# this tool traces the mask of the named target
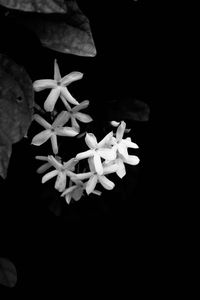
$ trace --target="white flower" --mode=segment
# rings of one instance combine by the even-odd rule
[[[82,182],[80,180],[79,184],[77,181],[77,184],[73,185],[66,189],[65,190],[61,195],[63,198],[64,196],[66,201],[68,204],[72,201],[70,200],[73,199],[76,201],[80,200],[81,196],[82,197],[84,189]]]
[[[129,156],[127,149],[128,148],[138,148],[138,146],[136,143],[132,142],[130,137],[123,139],[123,136],[126,128],[126,124],[123,120],[117,129],[116,134],[116,138],[114,137],[112,138],[112,142],[114,146],[112,147],[120,154],[121,154],[124,159],[128,160]]]
[[[69,127],[62,127],[66,122],[64,118],[63,117],[63,112],[61,112],[56,118],[52,124],[52,125],[39,115],[37,114],[34,115],[33,119],[39,123],[39,124],[45,128],[45,130],[44,130],[35,136],[33,137],[32,142],[33,145],[39,146],[46,142],[50,137],[51,140],[52,147],[54,155],[58,153],[57,135],[58,136],[66,136],[71,137],[76,136],[79,132],[74,129],[75,128]]]
[[[110,124],[114,127],[118,127],[120,124],[121,123],[116,121],[112,120],[114,121],[110,121]],[[131,129],[125,128],[125,131],[124,132],[128,133],[132,130]]]
[[[126,124],[124,121],[121,122],[111,121],[111,125],[116,127],[119,126],[117,129],[116,133],[116,137],[113,137],[112,140],[111,144],[113,145],[113,149],[115,149],[117,155],[115,160],[111,161],[107,160],[103,163],[107,166],[110,166],[117,163],[118,167],[116,174],[121,178],[122,178],[126,175],[125,163],[128,164],[133,165],[137,165],[140,161],[138,157],[134,155],[129,155],[128,152],[127,148],[138,148],[137,144],[132,142],[130,137],[123,139],[123,136],[126,131],[127,133]]]
[[[69,204],[72,198],[73,199],[76,201],[80,200],[80,199],[84,194],[85,186],[85,182],[84,184],[81,180],[75,179],[74,180],[75,185],[71,185],[72,183],[71,181],[70,186],[70,187],[66,189],[65,190],[61,195],[61,196],[65,197],[66,202]],[[94,190],[91,192],[97,195],[101,195],[101,192],[96,190]]]
[[[76,158],[80,160],[83,159],[87,158],[92,157],[93,159],[95,170],[99,175],[103,175],[103,168],[101,160],[102,157],[106,160],[112,160],[116,158],[116,151],[115,151],[111,148],[109,148],[110,142],[113,135],[113,132],[109,132],[98,144],[96,137],[91,133],[87,133],[85,139],[85,141],[90,150],[85,151],[80,153],[76,155]]]
[[[128,155],[128,157],[127,159],[122,156],[123,155],[118,154],[117,158],[113,161],[104,162],[105,166],[109,167],[109,166],[113,165],[117,165],[117,167],[116,174],[121,178],[123,178],[126,174],[126,169],[124,163],[132,165],[137,165],[139,162],[140,161],[138,157],[134,155]]]
[[[45,163],[38,168],[36,172],[39,174],[41,174],[45,172],[47,170],[52,167],[52,165],[49,160],[49,156],[36,156],[35,158],[42,161],[46,161],[46,163]],[[55,159],[59,162],[61,162],[61,158],[59,156],[55,156]]]
[[[54,61],[54,79],[47,79],[37,80],[33,82],[33,87],[36,92],[41,91],[45,89],[51,89],[51,91],[44,103],[44,109],[49,112],[53,111],[55,105],[60,95],[63,95],[67,101],[75,105],[79,104],[79,103],[70,93],[67,88],[68,85],[73,82],[77,80],[79,80],[83,77],[83,73],[77,72],[72,72],[62,78],[61,77],[60,71],[56,59]]]
[[[114,188],[115,184],[104,175],[115,173],[118,169],[118,165],[116,164],[107,165],[103,164],[103,172],[101,175],[96,172],[94,162],[92,158],[89,158],[88,161],[90,169],[90,172],[76,174],[71,177],[72,180],[76,179],[80,180],[89,179],[85,184],[86,193],[89,195],[91,193],[93,193],[97,183],[100,183],[105,189],[110,190]]]
[[[48,162],[56,169],[49,172],[42,177],[42,183],[44,183],[54,177],[57,176],[57,178],[55,184],[55,190],[56,188],[59,192],[63,192],[66,187],[67,178],[75,174],[71,171],[74,171],[75,165],[76,165],[78,161],[74,158],[71,159],[67,162],[63,163],[63,164],[56,159],[51,155],[52,156],[48,156]]]
[[[62,95],[61,98],[64,104],[67,109],[67,111],[65,111],[65,115],[66,121],[67,123],[70,118],[71,122],[71,126],[79,130],[81,128],[76,120],[76,119],[84,123],[88,123],[94,120],[87,114],[86,114],[79,112],[80,110],[84,109],[89,106],[89,101],[87,100],[84,101],[72,108],[70,106],[66,100]]]

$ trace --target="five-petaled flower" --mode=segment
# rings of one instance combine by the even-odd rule
[[[57,135],[58,136],[65,136],[72,137],[76,136],[79,132],[73,128],[71,127],[63,127],[63,126],[66,122],[64,117],[63,119],[63,113],[65,112],[61,112],[56,118],[52,124],[52,125],[39,115],[37,114],[34,115],[33,118],[36,121],[42,126],[46,129],[33,137],[32,142],[33,145],[39,146],[46,142],[50,137],[51,140],[52,147],[54,155],[58,153]]]
[[[57,176],[57,178],[55,182],[55,190],[56,188],[59,192],[63,192],[65,190],[67,181],[67,176],[70,177],[74,175],[74,173],[73,172],[78,161],[74,158],[73,158],[66,162],[62,163],[55,158],[51,155],[49,156],[48,157],[48,161],[55,169],[45,174],[42,178],[42,183],[44,183],[54,177]]]
[[[74,71],[70,73],[62,78],[60,72],[56,59],[54,61],[54,79],[45,79],[37,80],[33,82],[33,87],[36,92],[41,91],[45,89],[51,89],[51,91],[44,103],[44,109],[47,111],[52,112],[56,103],[58,99],[61,95],[69,102],[74,105],[78,105],[79,103],[70,93],[67,88],[68,85],[73,82],[82,79],[83,75],[83,73]]]
[[[122,155],[118,153],[117,157],[114,161],[110,161],[104,162],[105,166],[109,167],[110,166],[114,164],[114,165],[118,165],[117,166],[116,174],[121,178],[122,178],[126,175],[126,171],[125,164],[133,165],[137,165],[139,162],[140,161],[138,157],[134,155],[129,155],[127,160]]]
[[[73,183],[70,180],[70,184],[69,187],[60,195],[63,197],[65,197],[66,202],[69,204],[72,198],[73,199],[76,201],[80,200],[80,199],[84,194],[84,192],[86,184],[82,181],[76,178],[73,178]],[[101,195],[101,192],[95,189],[91,192],[97,195]],[[74,185],[71,184],[73,184],[74,182]]]
[[[96,138],[94,134],[92,133],[87,133],[85,139],[85,141],[90,150],[85,151],[80,153],[75,156],[79,160],[91,157],[93,158],[94,165],[95,171],[100,175],[104,174],[103,173],[103,167],[101,159],[102,158],[108,161],[112,160],[116,158],[116,153],[115,149],[109,147],[111,138],[113,137],[113,132],[109,132],[98,144]]]
[[[71,126],[77,129],[78,130],[81,128],[76,120],[76,119],[84,123],[88,123],[94,120],[88,114],[82,113],[81,114],[80,110],[84,109],[89,106],[89,101],[87,100],[83,101],[78,105],[77,105],[72,108],[70,106],[64,97],[61,94],[61,98],[64,104],[67,109],[67,111],[65,111],[65,115],[66,121],[67,123],[70,118],[71,122]]]
[[[45,161],[45,163],[38,168],[36,172],[39,174],[41,174],[48,170],[48,169],[52,167],[52,163],[49,160],[49,156],[36,156],[35,158],[41,161]],[[59,162],[61,162],[61,157],[59,156],[55,156],[55,159]]]
[[[96,172],[95,165],[93,159],[90,157],[88,160],[90,171],[90,172],[76,174],[71,177],[72,180],[76,179],[80,180],[89,179],[85,184],[86,193],[89,195],[91,193],[93,193],[97,183],[100,183],[105,189],[110,190],[114,188],[115,184],[104,175],[115,173],[118,169],[118,165],[114,163],[110,165],[105,165],[103,162],[102,168],[103,166],[103,171],[101,175]]]
[[[133,148],[137,149],[138,147],[138,145],[136,143],[132,142],[130,137],[123,139],[123,136],[126,128],[126,124],[123,120],[117,129],[116,133],[116,137],[112,137],[113,150],[114,148],[123,158],[127,160],[129,158],[129,154],[128,153],[127,148]]]
[[[106,166],[110,166],[113,164],[117,164],[118,166],[116,173],[120,178],[124,177],[126,173],[126,171],[124,163],[132,165],[137,165],[140,161],[138,157],[134,155],[130,155],[128,152],[127,148],[132,148],[137,149],[138,147],[137,143],[132,142],[130,136],[125,139],[123,139],[124,132],[126,132],[126,123],[122,120],[121,124],[116,122],[111,125],[116,126],[120,125],[119,126],[117,129],[116,133],[116,137],[113,137],[112,140],[111,144],[113,145],[113,149],[115,149],[117,155],[115,159],[116,160],[110,161],[108,160],[104,162]]]

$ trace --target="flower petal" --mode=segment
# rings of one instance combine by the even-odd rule
[[[74,117],[75,116],[71,115],[71,126],[77,130],[78,132],[80,129],[80,127],[78,123]]]
[[[72,110],[69,104],[65,98],[61,93],[60,96],[60,97],[68,112],[71,112]]]
[[[116,173],[121,179],[126,175],[126,170],[124,166],[123,168],[119,168]]]
[[[76,106],[72,108],[73,113],[74,113],[86,108],[86,106],[87,108],[89,104],[89,100],[85,100],[83,101],[78,105],[76,105]]]
[[[60,94],[60,87],[55,87],[57,88],[52,89],[50,93],[44,103],[44,109],[48,112],[52,112]]]
[[[84,123],[88,123],[92,121],[93,121],[92,117],[87,114],[82,113],[80,112],[76,112],[75,114],[74,112],[74,117],[78,119],[80,121]]]
[[[55,166],[53,167],[59,170],[61,170],[63,166],[53,155],[49,155],[48,158],[48,160],[52,166]]]
[[[124,161],[120,159],[116,160],[119,162],[117,162],[118,166],[118,169],[116,173],[121,179],[126,175],[126,171],[125,166],[123,162]]]
[[[53,153],[56,154],[58,153],[58,149],[57,138],[56,134],[52,134],[51,137],[51,142]]]
[[[61,93],[65,98],[66,100],[72,104],[76,105],[80,104],[79,103],[70,93],[66,87],[61,86],[61,88],[60,86]]]
[[[82,180],[90,178],[93,174],[93,172],[85,172],[87,173],[83,173],[75,174],[75,176],[72,176],[71,178],[72,180],[75,179],[73,180],[79,179],[77,180]]]
[[[75,167],[75,166],[78,162],[78,160],[77,159],[73,157],[74,158],[72,158],[66,162],[64,162],[63,167],[69,170],[74,171]]]
[[[36,171],[38,174],[42,174],[43,173],[51,167],[52,167],[50,163],[48,162],[39,167]]]
[[[34,120],[46,129],[51,129],[52,125],[51,127],[51,124],[50,124],[43,118],[39,115],[38,114],[34,114],[33,119]]]
[[[88,160],[89,168],[91,172],[95,172],[94,160],[93,157],[89,157]]]
[[[63,193],[62,192],[61,197],[66,196],[68,194],[72,193],[74,189],[76,189],[77,186],[75,185],[71,186],[69,188],[65,189]]]
[[[38,146],[42,145],[44,143],[51,137],[52,133],[50,129],[47,129],[43,131],[33,137],[31,144]]]
[[[65,199],[68,205],[69,204],[70,204],[72,196],[72,194],[70,193],[65,195]]]
[[[106,165],[103,169],[103,173],[104,175],[112,173],[115,173],[118,169],[119,167],[117,163],[112,163],[114,164],[111,164],[107,166]]]
[[[55,58],[54,63],[54,80],[58,82],[61,81],[61,76],[58,64],[57,65],[57,61]]]
[[[102,193],[102,192],[97,190],[93,190],[92,193],[98,195],[99,197]]]
[[[73,72],[72,72],[65,76],[61,79],[61,84],[62,86],[66,86],[75,81],[82,79],[83,75],[83,73],[75,71]]]
[[[58,83],[54,80],[50,79],[43,79],[41,80],[37,80],[33,82],[33,87],[34,91],[39,92],[37,91],[41,91],[45,89],[49,89],[49,88],[51,89],[56,88],[57,84]]]
[[[118,150],[121,155],[126,159],[128,159],[129,153],[128,155],[127,147],[121,142],[118,146]]]
[[[100,175],[104,174],[103,173],[103,168],[100,156],[98,153],[94,152],[94,159],[93,157],[94,161],[94,164],[96,172]]]
[[[98,144],[98,148],[100,148],[110,145],[110,143],[112,139],[113,135],[113,131],[109,132]]]
[[[92,133],[87,133],[85,139],[85,141],[87,145],[90,149],[93,149],[97,147],[97,140],[94,134]]]
[[[67,136],[72,137],[76,136],[79,132],[73,128],[71,127],[56,127],[55,130],[56,134],[60,136]]]
[[[113,121],[115,120],[111,121],[110,120],[110,124],[114,127],[118,127],[120,123],[121,122]]]
[[[72,171],[67,169],[65,169],[66,176],[70,178],[71,181],[73,177],[73,180],[75,183],[76,179],[74,179],[76,174]]]
[[[44,161],[48,161],[48,156],[35,156],[36,159]]]
[[[61,111],[57,116],[53,123],[52,122],[52,127],[55,128],[57,126],[62,126],[66,124],[70,117],[70,115],[68,111]]]
[[[94,151],[92,150],[89,150],[82,152],[76,155],[76,157],[79,161],[80,160],[90,157],[94,155]]]
[[[82,198],[83,192],[83,188],[82,187],[78,187],[75,189],[74,190],[72,193],[72,198],[76,201],[80,200],[81,196]]]
[[[103,148],[99,149],[97,151],[100,156],[106,160],[111,161],[109,160],[114,160],[116,157],[116,153],[115,149]]]
[[[131,138],[125,138],[127,139],[123,139],[123,143],[127,146],[125,147],[134,148],[136,149],[139,148],[137,144],[131,141]]]
[[[55,190],[56,188],[59,192],[63,192],[65,190],[66,186],[66,174],[63,172],[59,172],[55,183]]]
[[[86,184],[86,192],[88,195],[93,192],[97,183],[97,175],[92,175]]]
[[[58,170],[55,170],[51,171],[46,174],[42,177],[42,183],[44,183],[54,177],[57,176],[58,172]]]
[[[137,156],[133,155],[129,155],[128,157],[129,158],[123,161],[126,163],[132,165],[137,165],[140,161],[140,160]]]
[[[114,187],[116,185],[105,176],[99,176],[99,181],[104,188],[108,190],[112,190]]]
[[[117,129],[116,136],[116,137],[118,141],[121,141],[122,137],[123,137],[126,126],[126,124],[123,120]]]

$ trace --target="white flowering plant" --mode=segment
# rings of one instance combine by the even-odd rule
[[[130,137],[123,136],[131,130],[126,128],[126,124],[123,120],[119,122],[115,121],[109,122],[113,128],[102,140],[98,141],[94,133],[88,132],[81,132],[81,123],[87,124],[93,121],[91,116],[80,111],[87,108],[90,105],[88,99],[79,103],[69,92],[68,87],[72,82],[82,79],[83,75],[81,72],[72,72],[62,78],[56,58],[54,61],[54,79],[47,79],[37,80],[33,82],[34,91],[37,92],[47,89],[51,90],[43,105],[43,110],[37,103],[35,107],[40,112],[34,114],[33,119],[44,129],[32,138],[32,144],[39,147],[50,140],[52,151],[46,155],[37,155],[36,159],[44,162],[37,170],[38,174],[42,174],[42,184],[53,178],[55,179],[55,188],[66,201],[69,205],[72,200],[76,201],[80,200],[83,196],[93,194],[100,195],[103,193],[95,188],[99,183],[105,190],[111,190],[115,187],[115,183],[108,178],[110,174],[115,173],[118,177],[123,178],[126,174],[126,163],[133,166],[139,164],[139,157],[128,154],[128,148],[138,149],[138,145],[132,141]],[[66,160],[65,157],[60,156],[60,139],[68,139],[70,144],[72,138],[79,139],[84,137],[86,150],[79,153],[74,153],[70,159]],[[57,102],[61,103],[63,107],[60,112],[56,111]],[[45,119],[45,114],[48,118],[50,113],[51,123]],[[42,111],[43,117],[39,114]],[[64,150],[67,151],[69,147]]]

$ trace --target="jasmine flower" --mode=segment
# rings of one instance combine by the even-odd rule
[[[92,158],[89,158],[88,161],[90,169],[90,172],[76,174],[71,177],[72,180],[76,179],[80,180],[89,179],[85,184],[86,193],[89,195],[91,193],[93,193],[97,183],[99,182],[104,188],[108,190],[112,190],[114,188],[115,184],[105,176],[105,175],[113,173],[117,171],[118,169],[118,165],[114,163],[109,165],[107,165],[103,164],[103,172],[101,175],[96,172],[95,166],[94,162]]]
[[[54,61],[54,79],[46,79],[38,80],[34,81],[33,86],[33,87],[36,92],[41,91],[45,89],[51,89],[51,91],[44,103],[44,109],[47,111],[52,112],[57,101],[60,95],[64,96],[67,101],[75,105],[79,104],[79,103],[70,93],[67,88],[68,85],[73,82],[77,80],[79,80],[83,77],[83,73],[77,72],[72,72],[62,78],[60,72],[57,62],[56,58]]]
[[[45,128],[45,130],[44,130],[35,136],[33,137],[32,142],[33,145],[39,146],[46,142],[50,137],[51,141],[52,147],[54,155],[58,153],[57,135],[58,136],[65,136],[72,137],[77,135],[78,133],[74,128],[70,127],[62,127],[66,122],[64,118],[63,117],[63,112],[61,112],[56,118],[52,124],[52,125],[39,115],[37,114],[34,115],[33,119],[39,123],[39,124]]]
[[[84,109],[89,106],[89,101],[87,100],[84,101],[72,108],[70,106],[64,97],[61,94],[61,98],[64,104],[67,109],[65,112],[66,123],[70,118],[71,122],[71,126],[77,129],[78,130],[81,128],[76,120],[78,120],[84,123],[88,123],[94,120],[87,114],[81,113],[80,110]]]
[[[104,174],[103,173],[103,168],[102,164],[101,159],[102,158],[106,160],[112,160],[116,158],[116,151],[115,151],[111,148],[110,147],[110,143],[111,139],[113,136],[113,132],[109,132],[98,144],[96,138],[94,134],[90,133],[86,133],[85,141],[90,150],[85,151],[80,153],[75,156],[79,160],[91,157],[93,158],[94,165],[95,171],[100,175]]]
[[[123,178],[126,174],[125,162],[127,164],[133,165],[137,165],[139,162],[140,161],[138,157],[134,155],[128,155],[128,157],[127,159],[123,156],[118,153],[117,158],[115,160],[106,162],[105,160],[104,165],[108,167],[112,165],[117,165],[117,167],[116,174],[121,178]]]
[[[74,158],[71,159],[67,162],[63,163],[63,164],[51,155],[52,156],[48,156],[48,160],[51,165],[56,169],[54,170],[49,172],[42,177],[42,183],[44,183],[54,177],[57,176],[57,178],[55,182],[55,190],[56,188],[59,192],[63,192],[66,187],[67,177],[68,176],[69,177],[73,175],[74,168],[78,161]]]
[[[63,198],[64,196],[66,201],[68,204],[72,201],[70,200],[73,199],[76,201],[80,200],[81,196],[82,197],[84,189],[82,184],[81,181],[80,182],[66,189],[65,190],[61,195]]]
[[[73,199],[76,201],[80,200],[81,198],[84,194],[85,186],[85,182],[84,184],[81,180],[75,179],[74,180],[75,185],[72,185],[72,180],[70,183],[70,187],[65,190],[61,195],[63,198],[64,196],[66,201],[68,204],[72,201],[70,200]],[[97,190],[94,190],[91,192],[97,195],[101,195],[101,192]]]
[[[45,172],[47,170],[52,167],[52,165],[49,160],[49,156],[36,156],[35,158],[42,161],[46,161],[46,163],[45,163],[41,166],[38,168],[36,172],[39,174],[41,174]],[[55,159],[60,162],[61,162],[61,158],[59,156],[55,156]]]
[[[123,140],[123,136],[126,131],[127,133],[126,124],[124,121],[121,122],[111,121],[111,125],[115,127],[119,126],[118,127],[115,136],[117,137],[113,137],[111,143],[116,152],[116,156],[115,160],[111,161],[107,160],[103,163],[107,166],[111,166],[113,164],[117,164],[118,166],[116,173],[120,178],[122,178],[126,175],[125,163],[128,164],[133,165],[137,165],[140,161],[138,157],[134,155],[129,155],[128,152],[127,148],[138,148],[137,144],[132,142],[130,136]]]
[[[113,137],[112,139],[113,149],[115,149],[124,159],[128,160],[129,156],[127,149],[128,148],[139,148],[137,144],[131,141],[131,138],[129,137],[125,139],[123,139],[123,136],[126,128],[126,124],[123,120],[117,129],[116,133],[116,137]]]

